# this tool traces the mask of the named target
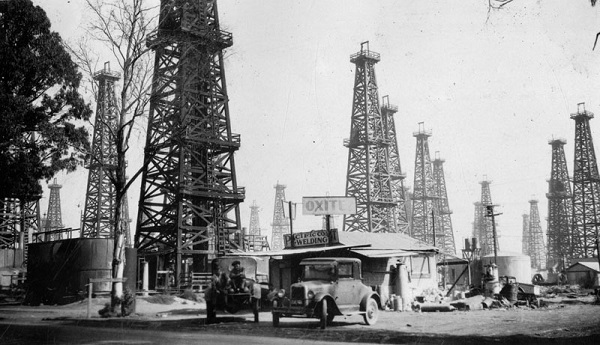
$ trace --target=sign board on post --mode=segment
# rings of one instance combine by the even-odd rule
[[[302,197],[302,215],[333,215],[352,214],[356,214],[356,199],[353,197]]]

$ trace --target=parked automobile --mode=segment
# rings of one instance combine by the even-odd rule
[[[292,284],[289,292],[282,289],[276,295],[273,300],[272,314],[273,318],[273,326],[278,327],[281,317],[287,317],[299,315],[318,318],[322,329],[332,322],[336,315],[363,315],[365,323],[369,325],[376,324],[378,317],[378,312],[381,307],[380,296],[371,288],[362,283],[361,270],[361,260],[353,258],[312,258],[302,260],[300,264],[302,274],[299,282]]]
[[[244,309],[252,309],[254,316],[254,323],[259,321],[260,300],[263,294],[261,290],[267,290],[266,282],[260,283],[261,277],[257,270],[257,262],[255,258],[249,257],[221,257],[213,259],[212,264],[212,277],[210,286],[205,291],[205,296],[207,308],[207,318],[210,322],[216,319],[217,310],[226,311],[232,314]]]

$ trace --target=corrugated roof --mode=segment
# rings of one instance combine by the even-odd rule
[[[277,251],[270,251],[248,252],[240,253],[237,255],[246,256],[282,256],[313,252],[322,252],[335,250],[340,249],[352,248],[368,246],[368,245],[363,244],[361,245],[339,245],[323,247],[310,247],[306,248],[286,249],[281,250]]]
[[[378,258],[397,257],[414,256],[419,255],[419,251],[414,251],[392,250],[372,250],[368,249],[351,249],[352,252],[371,258]]]
[[[378,233],[356,232],[346,232],[340,231],[338,234],[340,243],[347,245],[370,244],[369,250],[377,250],[410,251],[439,251],[439,249],[433,246],[403,234],[399,233]]]

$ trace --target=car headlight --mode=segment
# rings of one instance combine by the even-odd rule
[[[311,300],[312,299],[316,296],[315,295],[313,291],[309,290],[307,294],[307,298]]]
[[[280,289],[278,293],[277,292],[277,296],[280,298],[283,298],[285,295],[285,291],[284,289]]]

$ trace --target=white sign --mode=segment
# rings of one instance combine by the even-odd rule
[[[331,215],[354,214],[356,213],[356,199],[353,197],[302,197],[302,215]]]

